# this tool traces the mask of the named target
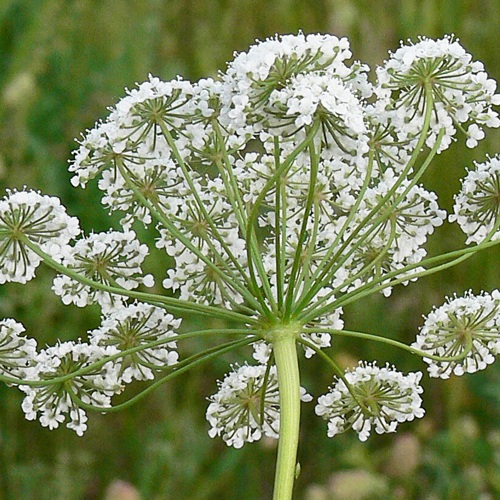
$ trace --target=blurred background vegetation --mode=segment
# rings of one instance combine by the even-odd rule
[[[455,33],[469,52],[484,62],[491,77],[500,80],[500,55],[498,49],[500,4],[497,0],[101,0],[0,0],[0,188],[30,186],[61,197],[71,213],[80,217],[84,231],[107,229],[111,222],[100,206],[96,185],[78,191],[70,187],[66,165],[78,135],[106,113],[107,108],[150,72],[166,80],[180,74],[191,80],[217,75],[235,51],[245,50],[253,41],[279,33],[326,32],[350,37],[354,57],[375,66],[397,47],[400,39]],[[222,377],[229,362],[242,362],[242,357],[228,357],[162,388],[134,408],[109,416],[91,415],[87,434],[80,438],[64,428],[52,432],[24,419],[20,406],[22,395],[17,390],[0,385],[0,500],[222,500],[271,498],[276,443],[264,441],[236,451],[207,436],[206,397],[216,391],[215,379]],[[312,404],[304,407],[300,458],[302,472],[297,484],[297,499],[316,500],[410,499],[427,500],[500,500],[500,365],[474,376],[446,381],[424,381],[427,416],[421,422],[403,425],[397,435],[371,437],[368,444],[361,444],[353,432],[333,440],[326,438],[325,423],[315,417]],[[425,313],[453,292],[491,290],[500,285],[500,251],[495,248],[448,272],[397,290],[391,298],[375,297],[345,311],[350,328],[379,333],[411,342]],[[65,307],[49,292],[52,272],[40,270],[36,281],[24,287],[12,284],[0,289],[0,317],[16,317],[41,344],[83,336],[99,322],[99,311]],[[500,150],[500,134],[494,131],[472,152],[459,143],[440,156],[425,180],[428,187],[440,193],[442,207],[449,209],[466,166]],[[402,371],[425,368],[416,359],[376,345],[336,341],[339,362],[348,367],[361,359],[395,362]],[[304,386],[318,395],[330,384],[331,373],[317,358],[303,364]],[[455,228],[443,227],[431,241],[430,253],[461,246],[464,239]],[[164,273],[165,262],[156,253],[150,261],[150,268]],[[195,343],[182,346],[184,354],[201,348]]]

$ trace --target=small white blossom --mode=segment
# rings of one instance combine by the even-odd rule
[[[468,138],[466,142],[467,147],[472,148],[476,147],[478,145],[478,141],[482,140],[485,136],[484,130],[480,129],[475,123],[471,125],[470,125],[467,131]]]
[[[441,226],[446,219],[446,212],[440,209],[437,202],[437,195],[426,190],[421,186],[414,186],[410,188],[408,180],[404,180],[389,197],[379,210],[379,214],[387,213],[387,218],[378,229],[378,234],[383,233],[388,236],[391,231],[391,224],[394,223],[394,234],[391,246],[394,252],[394,261],[400,262],[411,257],[427,241],[427,237],[433,233],[435,228]],[[361,223],[366,216],[388,195],[398,180],[393,171],[389,168],[381,177],[377,186],[368,189],[364,197],[362,205],[357,213],[356,222]],[[397,204],[396,202],[399,197],[403,197]]]
[[[349,160],[360,157],[368,151],[368,139],[366,135],[365,112],[362,104],[352,91],[342,80],[321,72],[317,73],[300,74],[291,78],[289,84],[283,89],[273,91],[269,99],[270,115],[268,127],[285,136],[291,135],[305,125],[310,126],[315,119],[319,119],[321,124],[323,147],[323,157],[328,150],[328,157],[339,159],[345,158]]]

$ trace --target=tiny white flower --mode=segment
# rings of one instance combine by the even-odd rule
[[[485,134],[483,130],[479,128],[476,124],[471,124],[473,125],[470,125],[467,131],[468,138],[466,142],[467,147],[472,148],[476,147],[478,143],[479,140],[482,140],[485,136]]]

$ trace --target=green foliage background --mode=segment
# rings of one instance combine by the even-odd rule
[[[500,80],[500,56],[498,49],[500,2],[489,0],[191,0],[0,0],[0,183],[2,188],[27,185],[61,197],[71,213],[80,217],[84,230],[106,230],[111,222],[100,204],[96,186],[77,191],[70,187],[66,164],[79,133],[92,126],[133,82],[145,80],[150,72],[166,80],[180,74],[191,80],[217,75],[236,50],[244,50],[254,41],[277,33],[326,32],[350,37],[355,58],[374,65],[383,61],[389,49],[396,50],[400,39],[455,33],[470,53],[484,62],[491,77]],[[82,439],[63,428],[50,432],[35,422],[26,422],[20,408],[21,392],[0,385],[0,500],[134,500],[152,500],[271,499],[275,451],[273,442],[249,445],[238,451],[226,448],[221,441],[209,439],[204,418],[206,396],[213,393],[229,362],[243,362],[244,352],[240,358],[229,357],[162,388],[138,406],[111,416],[91,415],[89,429]],[[297,484],[297,498],[310,500],[357,499],[500,500],[500,366],[494,365],[482,374],[444,382],[424,380],[427,415],[421,422],[404,425],[396,436],[374,436],[364,445],[351,434],[328,440],[324,423],[314,416],[313,405],[304,406],[300,461],[303,469]],[[500,250],[493,249],[444,274],[432,276],[406,288],[397,289],[389,300],[377,297],[346,310],[348,326],[411,342],[424,314],[451,293],[500,287]],[[10,285],[0,289],[0,317],[16,317],[43,344],[82,336],[99,322],[99,311],[65,307],[49,292],[52,274],[41,269],[37,280],[26,286]],[[440,156],[426,179],[427,186],[440,194],[442,207],[449,209],[466,166],[500,150],[500,134],[493,130],[479,148],[471,152],[459,143]],[[395,362],[402,371],[425,368],[416,359],[375,345],[340,341],[335,343],[341,364],[352,365],[361,359]],[[316,358],[302,365],[305,387],[318,396],[332,380],[327,368]],[[455,228],[444,227],[433,237],[429,250],[434,253],[462,245],[464,239]],[[114,479],[125,480],[136,488],[116,497],[107,489]],[[164,273],[166,261],[154,253],[149,262],[151,270]],[[185,354],[203,347],[193,343],[182,347]]]

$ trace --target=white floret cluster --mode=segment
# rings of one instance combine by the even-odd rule
[[[382,368],[370,363],[360,363],[357,367],[345,373],[345,380],[339,378],[327,394],[319,397],[315,408],[316,414],[326,420],[328,424],[327,436],[332,437],[352,427],[357,433],[361,441],[367,440],[373,427],[378,434],[395,432],[398,424],[404,422],[423,417],[424,411],[421,406],[422,400],[420,396],[423,390],[419,383],[422,376],[421,372],[410,373],[405,375],[388,365]]]
[[[185,205],[183,199],[188,196],[188,191],[179,179],[178,168],[174,161],[169,156],[159,157],[152,159],[147,159],[140,163],[128,163],[128,172],[141,194],[156,207],[168,216],[179,216],[180,211]],[[134,221],[138,220],[148,226],[152,221],[150,210],[138,201],[134,192],[127,184],[120,172],[111,170],[104,170],[98,184],[99,188],[105,193],[102,199],[102,204],[112,212],[119,211],[126,214],[121,221],[122,226],[127,229],[131,227]]]
[[[393,170],[389,168],[380,177],[379,183],[372,188],[368,188],[355,218],[361,226],[363,220],[370,219],[370,213],[376,213],[374,223],[369,225],[352,244],[353,249],[345,265],[350,275],[362,274],[362,278],[357,278],[348,289],[353,289],[382,275],[402,270],[406,267],[421,262],[427,253],[424,247],[429,235],[446,220],[447,212],[439,208],[436,194],[425,190],[422,186],[412,185],[407,179],[399,184]],[[411,275],[423,269],[416,267],[406,272],[400,271],[400,276],[408,276],[411,281]],[[391,292],[391,288],[387,287],[383,292],[387,297]]]
[[[34,420],[38,417],[42,426],[54,429],[67,419],[67,427],[74,430],[80,437],[86,431],[88,418],[84,409],[80,408],[80,402],[99,408],[108,408],[111,404],[111,396],[122,391],[117,375],[116,364],[112,362],[104,363],[101,368],[93,370],[81,375],[71,375],[89,366],[93,363],[103,360],[112,355],[117,354],[118,350],[112,347],[103,348],[96,345],[69,341],[42,350],[36,355],[34,368],[29,379],[32,382],[42,382],[38,385],[20,385],[20,388],[26,395],[21,405],[27,420]],[[66,380],[56,383],[44,385],[42,384],[63,376],[71,376]]]
[[[500,238],[500,232],[498,227],[500,212],[500,157],[493,157],[482,163],[475,163],[475,170],[470,170],[462,182],[462,190],[455,196],[454,213],[449,216],[450,223],[456,221],[467,236],[466,244],[475,243],[481,243],[488,235],[493,240]]]
[[[35,191],[10,191],[0,202],[0,284],[7,282],[25,283],[34,278],[36,269],[42,261],[41,257],[28,247],[26,240],[32,243],[55,259],[60,259],[64,248],[75,238],[80,234],[79,221],[74,217],[70,217],[58,198],[42,195]]]
[[[68,269],[88,279],[101,284],[131,290],[142,284],[148,287],[153,286],[154,280],[152,275],[143,275],[141,265],[149,252],[147,245],[140,243],[133,231],[120,232],[116,231],[110,231],[103,233],[94,233],[85,238],[79,239],[73,247],[66,248],[62,262]],[[60,296],[64,304],[75,304],[80,307],[84,307],[97,302],[106,312],[123,306],[124,302],[123,296],[104,291],[94,289],[89,285],[75,279],[68,275],[61,274],[55,277],[52,289],[56,295]]]
[[[123,226],[130,227],[135,219],[149,224],[155,218],[160,236],[156,245],[175,259],[175,267],[167,271],[164,287],[180,294],[180,298],[236,308],[245,302],[241,289],[233,286],[251,274],[245,218],[259,202],[256,218],[261,229],[259,247],[265,272],[255,273],[255,286],[262,287],[267,279],[275,298],[278,293],[277,262],[280,256],[285,280],[291,277],[298,251],[303,263],[298,288],[333,259],[341,263],[316,293],[316,297],[337,296],[339,291],[350,292],[368,282],[411,266],[407,279],[422,269],[414,266],[427,255],[423,244],[445,217],[434,194],[400,176],[402,161],[408,159],[422,130],[428,105],[422,99],[426,89],[416,75],[432,80],[434,100],[428,143],[434,142],[440,129],[447,129],[443,144],[457,131],[453,126],[435,118],[443,113],[441,99],[447,99],[446,114],[460,123],[470,120],[489,126],[498,126],[491,105],[497,102],[494,84],[454,39],[423,40],[400,49],[377,71],[378,81],[374,86],[367,81],[368,66],[349,62],[351,56],[348,41],[329,35],[307,35],[301,34],[271,38],[236,56],[218,82],[209,78],[193,84],[180,79],[165,83],[153,76],[116,104],[107,119],[86,134],[71,166],[74,185],[85,185],[89,179],[100,176],[99,186],[105,193],[102,201],[109,209],[124,211]],[[310,146],[295,153],[315,125],[317,129]],[[279,179],[277,172],[288,161],[289,167]],[[370,144],[375,148],[373,163],[369,161]],[[391,213],[397,213],[393,229]],[[367,220],[378,220],[374,227]],[[396,109],[393,102],[404,103]],[[375,104],[368,101],[375,94]]]
[[[223,305],[229,307],[243,302],[243,298],[233,286],[230,280],[226,282],[221,281],[215,269],[229,267],[234,276],[242,278],[239,270],[246,267],[245,241],[241,236],[238,221],[224,192],[224,185],[220,179],[207,179],[203,184],[195,178],[196,196],[189,195],[184,198],[177,214],[169,220],[176,225],[176,233],[167,227],[159,227],[160,235],[155,245],[175,259],[175,268],[167,270],[167,277],[163,281],[164,288],[174,291],[179,290],[181,300],[197,300],[202,303]]]
[[[166,82],[151,76],[149,80],[130,92],[115,107],[105,122],[98,122],[94,128],[88,131],[81,141],[68,171],[76,173],[71,181],[74,186],[84,186],[108,168],[114,169],[114,162],[117,157],[134,164],[142,165],[145,159],[152,158],[156,159],[164,153],[167,159],[169,155],[169,150],[164,138],[157,136],[158,123],[163,120],[174,126],[180,126],[183,122],[182,117],[184,112],[188,112],[192,90],[192,83],[180,79]]]
[[[468,124],[467,133],[467,146],[473,148],[485,137],[484,127],[500,127],[500,120],[496,112],[490,106],[500,104],[500,96],[496,93],[496,82],[488,77],[481,62],[472,60],[470,56],[454,37],[447,36],[439,40],[434,40],[423,37],[416,43],[404,45],[390,55],[390,59],[377,69],[378,84],[376,90],[378,98],[388,106],[394,108],[391,118],[396,123],[408,122],[408,126],[403,127],[400,139],[410,139],[421,127],[426,98],[425,85],[430,86],[435,109],[432,127],[433,131],[426,143],[432,147],[441,128],[445,128],[445,136],[439,150],[443,150],[450,144],[457,128],[462,129]],[[405,130],[412,131],[405,138]]]
[[[219,391],[209,398],[210,403],[207,409],[206,417],[211,426],[209,433],[210,437],[221,436],[227,445],[241,448],[245,442],[254,442],[265,436],[277,439],[279,435],[280,421],[280,409],[278,383],[276,366],[271,366],[269,371],[265,365],[259,365],[251,366],[246,364],[242,366],[234,366],[231,372],[227,374],[222,382],[218,381]],[[301,400],[305,402],[311,401],[312,397],[301,387]]]
[[[34,364],[34,359],[37,353],[37,343],[35,339],[21,335],[25,330],[24,326],[13,319],[8,318],[0,321],[0,375],[8,376],[20,379],[29,378]]]
[[[372,90],[366,75],[367,67],[357,64],[348,67],[345,63],[351,56],[348,39],[327,35],[313,34],[309,35],[298,34],[272,38],[251,47],[248,52],[239,53],[229,67],[222,79],[230,91],[224,93],[224,105],[222,118],[228,121],[224,125],[238,131],[246,131],[250,128],[253,133],[268,128],[272,130],[274,125],[293,131],[310,120],[311,109],[308,102],[315,111],[321,100],[328,104],[330,99],[348,102],[351,98],[344,99],[347,90],[346,85],[356,93],[366,97],[371,96]],[[326,88],[330,85],[342,90],[328,99],[320,87],[324,86],[323,76],[328,77]],[[351,119],[356,120],[357,112]],[[303,119],[295,115],[305,115]],[[337,111],[343,112],[337,106]],[[280,129],[281,135],[285,130]],[[358,121],[358,126],[363,127]]]
[[[90,338],[92,343],[102,347],[112,347],[121,352],[131,349],[142,348],[121,357],[120,366],[120,380],[128,384],[134,380],[154,380],[155,371],[161,370],[176,364],[179,356],[175,350],[177,346],[175,341],[176,331],[182,322],[158,307],[142,303],[135,303],[103,316],[101,326],[89,333]]]
[[[484,292],[479,295],[475,295],[469,292],[463,297],[450,298],[446,303],[432,311],[426,318],[413,346],[428,354],[445,359],[439,360],[424,358],[428,365],[429,376],[447,379],[452,374],[460,376],[466,373],[472,373],[482,370],[495,361],[495,356],[500,354],[500,292],[496,290],[490,294]]]

